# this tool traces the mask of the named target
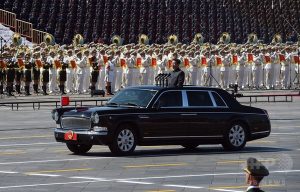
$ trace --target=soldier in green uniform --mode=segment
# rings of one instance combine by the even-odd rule
[[[262,180],[264,177],[269,175],[269,172],[267,168],[260,162],[256,159],[251,157],[247,159],[247,165],[245,169],[244,170],[246,174],[246,183],[250,186],[247,188],[247,192],[264,192],[264,191],[260,189],[259,185]]]

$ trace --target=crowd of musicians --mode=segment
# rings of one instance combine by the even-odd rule
[[[155,85],[155,75],[162,73],[168,73],[172,71],[172,61],[175,57],[181,61],[180,67],[185,73],[185,85],[212,86],[228,88],[230,84],[238,84],[240,89],[275,89],[298,88],[299,78],[299,49],[297,44],[281,44],[273,45],[259,44],[255,45],[245,44],[211,45],[207,43],[202,45],[194,44],[187,45],[179,43],[175,45],[161,44],[146,45],[138,44],[131,44],[120,46],[113,44],[109,45],[92,43],[75,46],[63,46],[55,45],[50,47],[43,43],[30,48],[26,46],[4,46],[0,61],[0,93],[10,95],[19,94],[31,95],[32,91],[36,94],[61,93],[59,94],[74,93],[81,94],[100,89],[105,91],[109,95],[125,87],[139,85]]]

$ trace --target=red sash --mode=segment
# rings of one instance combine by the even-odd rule
[[[156,58],[152,58],[151,63],[151,64],[152,67],[156,67],[157,66],[157,62]]]
[[[206,66],[207,66],[207,61],[206,57],[201,57],[201,65]]]
[[[185,58],[184,61],[184,65],[185,67],[189,67],[190,65],[189,59],[187,58]]]

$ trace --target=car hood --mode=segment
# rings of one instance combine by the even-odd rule
[[[69,116],[76,117],[92,117],[90,116],[94,113],[98,113],[100,115],[110,114],[114,114],[128,112],[130,111],[131,112],[138,110],[140,108],[130,107],[123,107],[117,106],[119,107],[112,106],[114,107],[106,106],[103,106],[99,107],[92,107],[80,108],[68,111],[63,114],[63,117],[71,117]]]

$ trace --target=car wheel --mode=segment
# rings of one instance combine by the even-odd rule
[[[113,154],[118,155],[128,155],[132,153],[135,149],[136,145],[136,135],[135,130],[129,127],[131,126],[125,125],[119,128],[114,136],[112,143],[109,146],[110,149]]]
[[[76,144],[66,143],[67,146],[69,150],[75,154],[83,154],[88,152],[92,147],[92,145],[86,144]]]
[[[182,145],[185,149],[189,150],[192,150],[198,147],[198,144],[184,144]]]
[[[231,126],[227,131],[224,136],[224,143],[222,144],[224,149],[229,150],[239,150],[243,148],[246,144],[247,138],[247,134],[246,129],[244,124],[240,123],[235,123],[231,125]]]

